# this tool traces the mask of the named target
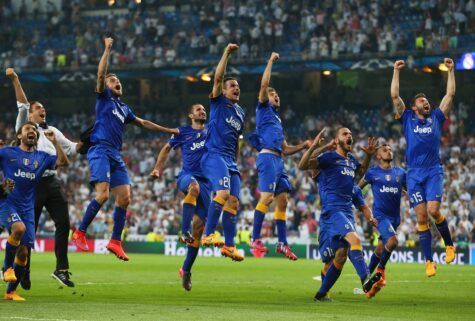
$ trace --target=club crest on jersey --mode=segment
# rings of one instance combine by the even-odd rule
[[[399,176],[396,176],[395,178],[396,182],[399,182]]]
[[[37,169],[39,164],[37,160],[36,159],[33,163],[35,169]]]
[[[391,176],[389,175],[385,175],[386,180],[389,182],[391,180]]]
[[[30,160],[26,158],[24,158],[23,161],[23,165],[28,166],[30,164]]]
[[[432,118],[428,117],[430,118],[427,118],[427,121],[430,123],[432,123]]]

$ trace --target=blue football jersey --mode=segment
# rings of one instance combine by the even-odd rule
[[[367,171],[364,178],[371,186],[373,197],[373,211],[376,216],[384,215],[392,217],[400,217],[400,206],[402,191],[403,188],[406,184],[406,174],[405,170],[399,167],[393,167],[389,169],[383,169],[379,166],[374,166]]]
[[[126,125],[136,119],[136,117],[130,108],[118,98],[114,97],[108,87],[101,93],[96,93],[96,107],[95,105],[96,119],[91,135],[91,142],[94,144],[98,144],[105,145],[119,151],[122,149],[123,134],[125,130]]]
[[[441,164],[440,153],[440,143],[442,132],[442,126],[446,119],[439,107],[431,111],[428,118],[420,119],[416,116],[415,112],[409,109],[406,109],[400,119],[407,144],[406,151],[406,160],[408,167],[415,168],[424,168],[437,166]]]
[[[282,152],[282,144],[284,140],[284,136],[282,124],[277,109],[272,106],[269,101],[264,103],[258,102],[256,109],[256,131],[258,142],[254,147],[259,150],[264,148],[280,152]]]
[[[0,200],[0,203],[7,201],[15,207],[19,214],[23,214],[33,210],[34,208],[35,189],[45,170],[50,169],[54,169],[57,161],[57,156],[48,154],[42,151],[38,151],[28,152],[24,151],[18,147],[5,147],[0,149],[0,166],[5,178],[11,179],[16,182],[13,191],[8,195],[6,199]]]
[[[243,131],[245,114],[243,109],[237,104],[233,103],[222,94],[217,97],[210,99],[210,114],[208,126],[208,134],[205,144],[206,150],[215,153],[235,159],[236,150],[239,138]]]
[[[358,209],[362,206],[366,205],[365,204],[365,202],[362,191],[359,187],[358,185],[354,185],[353,189],[352,198],[352,202],[355,208]]]
[[[348,158],[341,156],[334,151],[329,151],[318,156],[318,166],[317,171],[319,172],[317,179],[322,206],[322,213],[329,211],[351,211],[352,209],[353,191],[356,172],[361,165],[354,157],[352,154],[348,154]]]
[[[202,173],[200,164],[202,156],[205,150],[204,147],[207,135],[206,129],[197,130],[192,128],[191,126],[179,127],[179,135],[173,135],[169,141],[170,146],[174,149],[180,148],[182,156],[182,162],[183,164],[182,171],[195,176],[204,177]]]

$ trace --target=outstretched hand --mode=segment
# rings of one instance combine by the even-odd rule
[[[151,178],[156,179],[161,178],[163,174],[163,170],[155,168],[154,168],[150,174]]]
[[[6,76],[12,80],[16,78],[18,78],[17,74],[15,73],[14,68],[7,68],[6,71]]]
[[[377,146],[378,139],[375,137],[372,136],[368,137],[368,145],[360,148],[368,155],[374,155],[376,152],[379,146]]]
[[[394,69],[400,70],[405,67],[405,62],[402,60],[397,60],[394,64]]]
[[[104,39],[105,48],[109,50],[112,48],[113,42],[113,38],[109,37],[108,37]]]
[[[239,49],[239,45],[235,44],[229,43],[226,48],[226,52],[229,54],[231,54],[233,52],[238,50]]]
[[[447,67],[449,71],[452,71],[454,68],[454,61],[450,58],[445,58],[444,61],[445,66]]]

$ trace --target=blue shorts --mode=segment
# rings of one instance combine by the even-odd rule
[[[342,248],[347,248],[348,244],[344,238],[349,232],[355,232],[354,223],[354,214],[350,211],[328,211],[320,216],[319,251],[323,262],[325,263],[333,259],[337,249]]]
[[[320,227],[318,238],[319,246],[319,252],[323,263],[326,263],[332,260],[335,256],[336,251],[340,248],[348,248],[349,244],[343,239],[336,239],[330,237],[328,231],[324,228]]]
[[[429,201],[441,201],[443,190],[443,182],[444,174],[442,166],[434,166],[436,167],[424,168],[409,168],[407,172],[407,189],[410,199],[410,204],[412,208],[422,203],[425,203]]]
[[[259,153],[256,162],[258,173],[258,188],[260,192],[268,192],[277,195],[284,192],[289,193],[291,190],[291,186],[289,178],[285,170],[284,166],[284,162],[282,157],[275,155],[271,153]]]
[[[382,239],[383,243],[384,244],[385,244],[387,240],[391,237],[396,235],[396,231],[398,227],[400,224],[400,217],[392,217],[384,215],[379,215],[375,212],[375,217],[378,221],[378,226],[377,228],[380,234],[380,238]]]
[[[35,233],[34,210],[32,209],[27,213],[18,213],[14,206],[5,201],[0,203],[0,225],[7,229],[11,234],[11,227],[14,223],[19,222],[23,222],[26,228],[26,230],[21,240],[21,244],[29,247],[34,248]]]
[[[203,156],[201,162],[201,168],[204,174],[211,184],[213,192],[221,190],[229,190],[231,195],[239,198],[241,181],[239,171],[238,171],[236,162],[230,157],[228,157],[214,153],[207,152]]]
[[[106,182],[110,184],[110,189],[122,185],[130,185],[130,180],[126,166],[119,152],[103,145],[95,145],[90,148],[87,154],[90,170],[90,183],[93,187],[97,182]]]
[[[177,185],[180,191],[186,195],[188,192],[188,187],[191,183],[196,182],[199,184],[200,192],[196,205],[196,210],[195,214],[199,216],[201,220],[205,223],[207,218],[208,213],[208,209],[211,201],[211,184],[205,179],[200,177],[196,177],[190,174],[182,173],[177,177]]]

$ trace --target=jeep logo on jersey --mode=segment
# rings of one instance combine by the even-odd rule
[[[383,193],[394,193],[394,194],[398,193],[399,189],[396,187],[388,187],[384,185],[380,188],[380,190],[379,191]]]
[[[430,127],[426,127],[424,128],[420,127],[417,125],[415,129],[414,127],[414,133],[427,134],[433,133],[432,132],[432,128]]]
[[[230,117],[225,119],[227,123],[231,125],[232,127],[238,131],[239,131],[241,130],[241,126],[240,122],[233,118],[233,116]]]
[[[346,168],[344,168],[341,172],[341,174],[346,175],[353,177],[355,177],[355,173],[354,170],[349,170]]]
[[[125,121],[125,119],[123,115],[121,114],[120,113],[117,109],[113,109],[112,112],[116,117],[120,119],[123,124]]]
[[[195,150],[203,147],[205,143],[204,139],[203,141],[202,141],[198,143],[194,142],[192,147],[190,147],[190,150],[194,151]]]
[[[18,169],[18,171],[14,173],[14,176],[17,177],[28,178],[26,179],[34,180],[36,177],[35,173],[29,172],[25,172]]]

